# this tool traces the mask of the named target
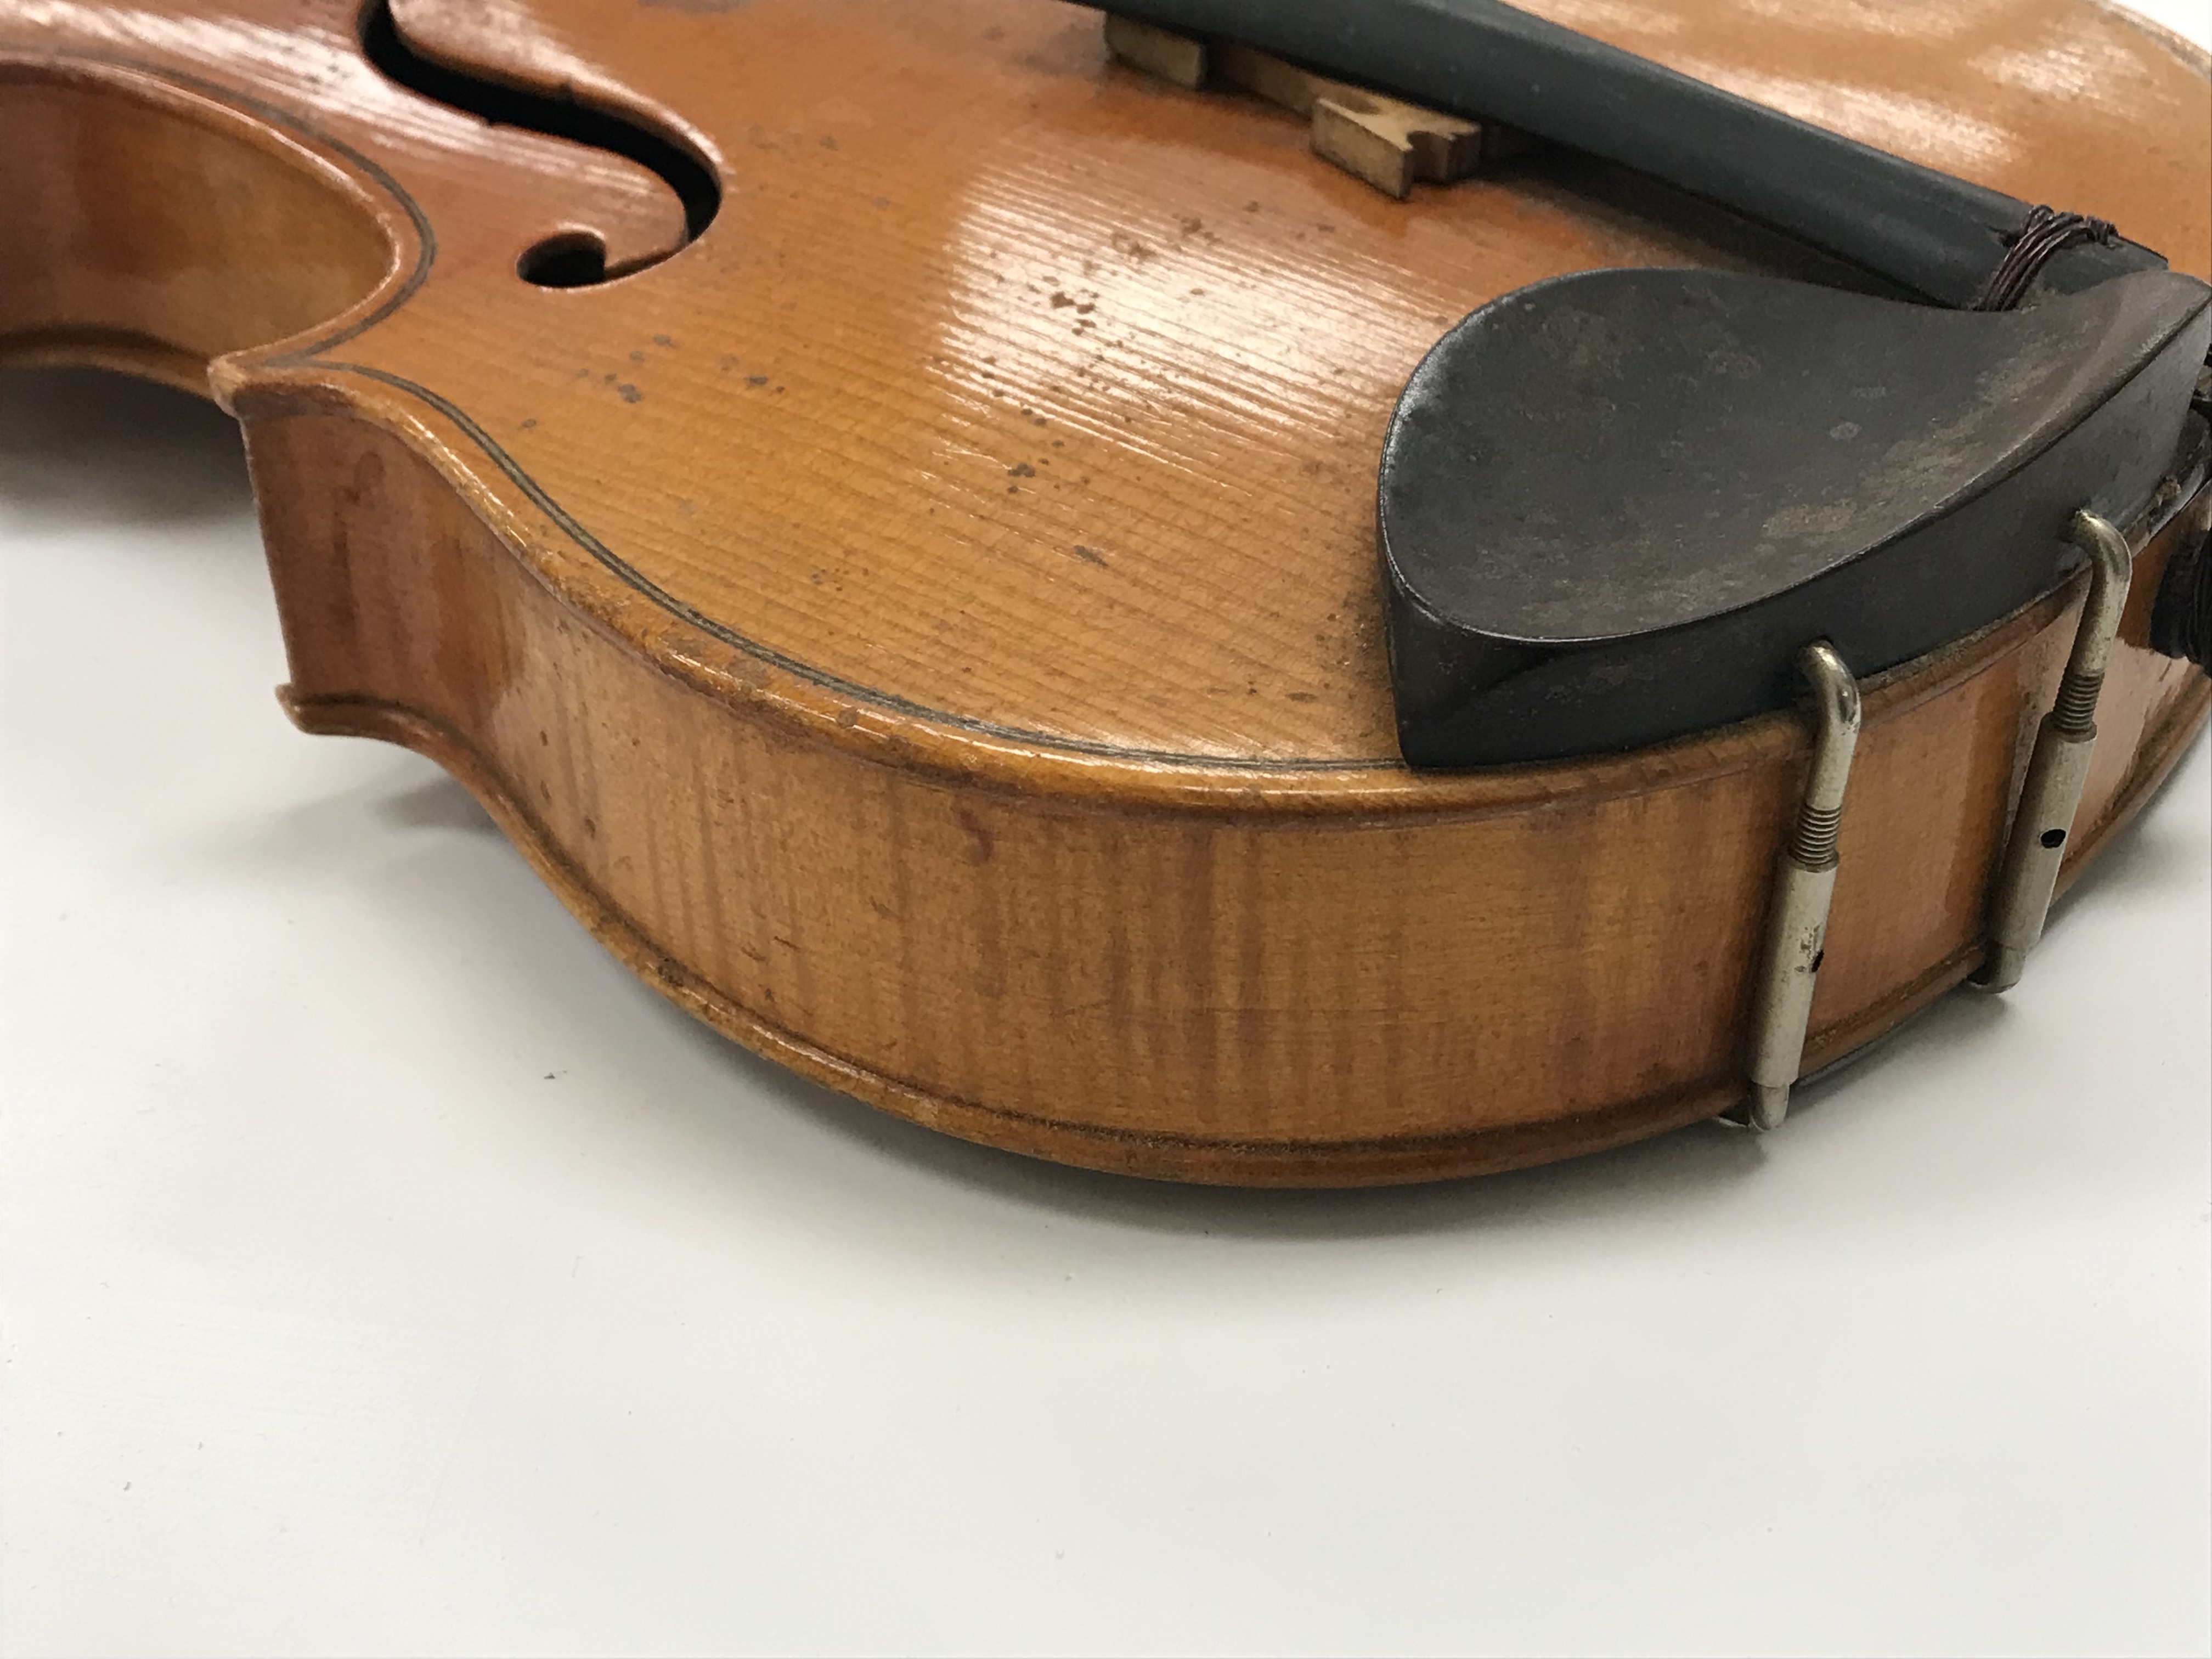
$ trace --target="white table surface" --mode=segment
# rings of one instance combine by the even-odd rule
[[[2190,1653],[2212,1644],[2212,769],[2204,744],[2068,903],[2013,996],[1951,998],[1759,1141],[1711,1127],[1557,1168],[1427,1188],[1317,1196],[1188,1190],[1062,1170],[944,1139],[796,1080],[697,1026],[630,978],[562,909],[456,783],[404,751],[295,733],[270,697],[284,665],[234,432],[211,409],[101,376],[0,375],[0,856],[6,866],[0,1085],[0,1644],[10,1655],[480,1651]]]

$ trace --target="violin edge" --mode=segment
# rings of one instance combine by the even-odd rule
[[[247,422],[294,680],[284,703],[305,731],[380,737],[428,755],[468,787],[585,926],[653,989],[754,1052],[901,1117],[1000,1148],[1112,1172],[1215,1184],[1322,1187],[1421,1182],[1521,1166],[1644,1139],[1731,1105],[1752,938],[1805,744],[1787,718],[1758,758],[1740,755],[1651,793],[1547,799],[1424,823],[1417,839],[1399,821],[1169,811],[1139,799],[1075,801],[872,759],[682,682],[563,605],[428,460],[371,422],[300,410]],[[2064,589],[1875,691],[1808,1069],[1827,1066],[1893,1028],[1980,965],[1981,909],[2032,730],[2063,664],[2078,594]],[[2143,546],[2070,882],[2152,795],[2212,712],[2212,681],[2148,648],[2148,609],[2166,559],[2212,519],[2212,485],[2202,485]],[[349,507],[283,478],[352,477]],[[1611,919],[1580,945],[1592,906]]]

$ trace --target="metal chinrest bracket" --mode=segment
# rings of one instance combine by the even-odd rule
[[[1838,838],[1845,793],[1861,723],[1861,700],[1857,680],[1836,648],[1823,640],[1803,647],[1798,657],[1799,670],[1814,693],[1816,724],[1811,765],[1804,793],[1778,864],[1752,1015],[1748,1063],[1750,1093],[1742,1104],[1723,1119],[1759,1133],[1778,1128],[1786,1117],[1791,1089],[1800,1076],[1811,1006],[1825,951],[1825,936],[1839,860]]]
[[[2087,779],[2096,738],[2095,710],[2130,584],[2132,558],[2125,537],[2108,520],[2083,509],[2074,515],[2068,538],[2089,557],[2089,585],[2068,663],[2052,707],[2039,726],[1993,893],[1985,962],[1971,983],[1987,992],[2002,992],[2019,982],[2028,955],[2042,935]]]

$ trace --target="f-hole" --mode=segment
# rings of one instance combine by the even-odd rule
[[[389,80],[421,95],[498,125],[534,131],[623,156],[657,174],[677,196],[684,214],[687,245],[710,224],[720,206],[720,185],[710,168],[687,148],[630,117],[558,96],[482,79],[424,58],[406,43],[392,19],[389,0],[368,0],[360,15],[359,36],[366,58]],[[550,237],[524,252],[516,271],[524,281],[550,288],[580,288],[606,280],[605,250],[595,236],[571,234]]]
[[[592,286],[607,279],[605,244],[594,233],[560,233],[536,243],[524,252],[517,263],[517,273],[524,281],[544,288],[576,288]]]

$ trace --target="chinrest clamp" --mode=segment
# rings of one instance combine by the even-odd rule
[[[2042,935],[2087,775],[2097,733],[2094,714],[2129,587],[2132,558],[2125,537],[2108,520],[2084,509],[2074,514],[2068,538],[2089,557],[2089,585],[2068,663],[2052,707],[2040,722],[1992,897],[1986,959],[1973,983],[1984,991],[2002,992],[2019,982],[2027,955]]]
[[[1845,793],[1861,723],[1861,701],[1857,680],[1834,647],[1823,640],[1804,647],[1798,655],[1798,668],[1813,691],[1816,721],[1811,768],[1791,831],[1780,857],[1753,1004],[1748,1067],[1751,1094],[1729,1120],[1759,1133],[1779,1127],[1787,1113],[1790,1092],[1799,1076],[1839,859],[1838,839]]]

